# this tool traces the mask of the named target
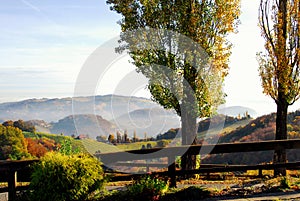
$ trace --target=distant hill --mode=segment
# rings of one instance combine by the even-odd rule
[[[106,96],[84,97],[75,98],[72,103],[72,98],[50,99],[31,99],[17,102],[1,103],[0,106],[0,119],[7,120],[16,120],[20,119],[27,120],[38,119],[43,120],[47,122],[54,122],[72,114],[73,114],[72,106],[75,110],[75,114],[94,114],[100,115],[104,118],[109,120],[115,118],[132,111],[140,109],[145,109],[149,108],[158,107],[158,105],[150,100],[145,98],[133,97],[119,96],[115,95],[104,95]]]
[[[204,136],[208,141],[208,143],[215,139],[216,135],[218,138],[218,134],[222,134],[230,132],[234,130],[238,127],[243,126],[249,123],[252,119],[250,116],[241,118],[234,117],[228,116],[222,114],[218,114],[211,118],[207,118],[203,120],[201,120],[198,124],[198,139],[202,141]],[[177,134],[180,128],[173,127],[166,132],[157,136],[157,140],[166,139],[172,139],[176,137],[181,137],[180,132],[178,136]]]
[[[130,137],[133,135],[134,129],[139,137],[144,137],[144,133],[146,132],[148,137],[155,136],[160,133],[164,132],[171,128],[176,128],[180,127],[180,119],[174,112],[165,110],[160,107],[157,107],[149,109],[141,109],[132,111],[117,118],[111,121],[115,124],[120,128],[127,130]]]
[[[0,104],[0,119],[9,120],[19,120],[17,119],[30,120],[34,119],[33,123],[38,131],[49,133],[64,133],[68,135],[75,134],[75,126],[71,118],[71,114],[80,115],[81,119],[76,120],[77,129],[80,129],[80,133],[95,133],[98,125],[94,115],[102,116],[98,119],[100,122],[109,121],[111,125],[115,125],[113,129],[106,129],[111,127],[109,126],[104,126],[104,132],[106,136],[111,132],[115,133],[115,129],[123,130],[127,129],[130,138],[132,136],[135,129],[140,138],[144,137],[145,131],[149,137],[168,130],[173,127],[180,127],[180,121],[178,117],[175,113],[166,110],[157,104],[150,100],[145,98],[121,96],[115,95],[104,95],[106,96],[84,97],[73,98],[51,99],[33,99],[16,102]],[[95,123],[94,128],[91,129],[93,123]],[[82,115],[86,115],[83,119]],[[90,134],[94,136],[96,134]]]
[[[231,107],[222,108],[218,109],[218,113],[221,114],[228,115],[226,116],[236,117],[240,115],[242,117],[247,113],[252,117],[257,117],[257,112],[253,109],[247,107],[239,106],[229,106]]]
[[[219,143],[247,142],[256,141],[275,140],[276,118],[276,113],[271,114],[262,116],[251,121],[247,125],[240,127],[233,131],[219,136]],[[261,163],[268,162],[272,161],[273,151],[264,151],[266,152],[246,153],[237,153],[229,154],[213,155],[206,158],[201,161],[204,163],[211,163],[234,164],[256,164]],[[288,139],[300,138],[300,111],[296,111],[288,114]],[[295,151],[288,151],[288,160],[293,161],[300,160],[300,155]]]
[[[32,124],[35,128],[37,132],[47,133],[51,133],[50,128],[51,130],[52,125],[50,123],[46,122],[43,120],[28,120],[30,121],[26,121]]]
[[[77,136],[81,134],[83,134],[87,135],[91,138],[96,138],[96,136],[105,135],[116,132],[115,131],[115,125],[99,116],[98,114],[97,116],[91,115],[87,115],[83,114],[85,115],[73,115],[66,117],[62,119],[57,122],[51,124],[50,132],[53,133],[58,134],[62,133],[69,136],[73,135]],[[74,121],[76,122],[76,126],[75,127]]]

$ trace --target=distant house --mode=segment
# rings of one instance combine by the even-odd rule
[[[88,139],[88,136],[84,134],[80,134],[80,135],[76,137],[76,139],[83,140],[84,139]]]

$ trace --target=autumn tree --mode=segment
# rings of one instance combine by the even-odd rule
[[[10,126],[14,126],[14,121],[10,120],[6,121],[1,124],[6,127]]]
[[[126,143],[129,141],[127,131],[126,129],[124,132],[123,138],[123,142]]]
[[[299,0],[261,0],[259,11],[259,19],[262,35],[265,41],[265,53],[258,53],[259,69],[264,93],[270,96],[274,100],[277,105],[276,130],[276,140],[280,140],[287,139],[287,118],[288,106],[292,104],[299,99],[300,95],[299,59],[300,49],[300,26],[299,22],[300,18],[300,5]],[[286,162],[286,150],[276,150],[274,153],[274,163],[282,163]],[[275,175],[286,175],[286,169],[275,169]]]
[[[110,134],[108,137],[108,141],[111,143],[115,143],[116,139],[115,141],[115,137],[114,134]]]
[[[122,135],[120,131],[117,131],[116,136],[117,134],[117,141],[115,142],[120,143],[122,142]]]
[[[18,120],[16,121],[9,120],[2,123],[3,126],[11,126],[21,129],[23,131],[31,132],[35,132],[36,131],[34,125],[29,121]]]
[[[196,118],[210,116],[224,100],[224,94],[221,89],[224,78],[227,74],[229,57],[231,53],[231,45],[227,38],[228,34],[236,31],[240,9],[240,0],[207,0],[203,1],[191,0],[172,0],[168,1],[158,0],[107,0],[107,3],[111,5],[111,9],[122,15],[120,23],[122,31],[120,48],[116,49],[121,52],[126,50],[130,55],[137,70],[149,79],[148,89],[150,90],[153,100],[157,102],[167,109],[174,109],[181,118],[182,124],[182,145],[190,145],[195,143],[197,128]],[[195,156],[187,156],[183,156],[182,165],[183,169],[190,169],[195,168]],[[148,39],[147,48],[141,48]],[[144,32],[139,32],[139,30],[147,30]]]
[[[137,136],[136,130],[134,130],[133,135],[132,141],[134,142],[138,142],[139,140]]]
[[[27,151],[27,145],[23,134],[21,130],[17,128],[9,126],[5,127],[5,126],[0,125],[0,160],[12,159],[15,160],[25,158],[29,156],[28,152]]]

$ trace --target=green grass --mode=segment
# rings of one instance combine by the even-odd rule
[[[124,151],[131,150],[138,150],[142,148],[142,145],[145,145],[147,148],[147,144],[150,143],[153,149],[156,146],[157,142],[155,141],[148,141],[146,142],[137,142],[133,143],[119,144],[117,146],[118,148]]]
[[[80,141],[84,147],[86,151],[93,155],[96,151],[100,151],[102,153],[106,153],[122,151],[123,150],[118,149],[116,146],[100,142],[97,141],[92,139],[82,139],[84,140],[80,140]]]

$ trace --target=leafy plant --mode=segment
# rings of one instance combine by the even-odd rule
[[[285,189],[290,189],[291,188],[290,179],[286,176],[285,176],[281,178],[280,183],[280,188]]]
[[[30,185],[32,191],[31,198],[33,200],[45,201],[49,200],[58,201],[67,201],[86,200],[94,192],[99,189],[102,189],[104,181],[101,163],[97,160],[88,155],[83,154],[65,155],[59,153],[49,152],[39,162],[33,165],[33,170],[32,179]]]
[[[78,154],[80,152],[79,148],[75,148],[75,149],[73,148],[72,143],[70,139],[67,139],[63,141],[59,150],[60,153],[66,155]]]
[[[129,194],[134,196],[138,196],[140,200],[156,200],[168,190],[169,186],[168,182],[167,182],[156,177],[147,176],[140,179],[141,180],[134,181],[132,185],[128,186],[128,192]]]

